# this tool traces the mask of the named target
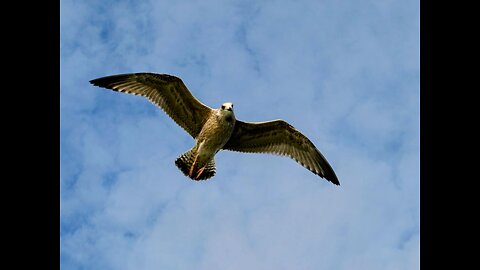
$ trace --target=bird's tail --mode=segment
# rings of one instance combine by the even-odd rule
[[[216,172],[215,162],[213,158],[205,164],[201,160],[197,160],[197,152],[195,148],[193,148],[183,154],[175,160],[176,166],[187,176],[194,180],[206,180],[214,176]]]

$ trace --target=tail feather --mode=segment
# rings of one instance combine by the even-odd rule
[[[215,162],[213,157],[207,164],[203,170],[204,171],[200,171],[204,165],[198,159],[194,164],[196,153],[195,149],[191,149],[180,156],[175,161],[176,166],[187,176],[194,180],[205,180],[210,178],[214,176],[216,172]],[[190,171],[192,173],[190,176]],[[193,165],[193,170],[192,168]]]

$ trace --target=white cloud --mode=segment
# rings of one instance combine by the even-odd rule
[[[419,253],[419,218],[418,1],[368,1],[364,2],[312,1],[270,2],[220,1],[135,2],[125,1],[91,2],[61,1],[61,263],[63,268],[124,269],[418,269]],[[341,187],[334,186],[284,157],[224,152],[217,154],[217,175],[211,180],[199,183],[188,180],[174,165],[174,159],[193,145],[193,140],[161,111],[142,98],[116,93],[91,86],[88,81],[97,77],[119,73],[143,71],[180,75],[195,96],[213,108],[227,100],[235,103],[237,117],[248,122],[283,118],[309,136],[330,162],[340,179]]]

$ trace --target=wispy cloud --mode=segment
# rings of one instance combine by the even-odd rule
[[[61,268],[69,269],[414,269],[419,266],[419,1],[187,1],[80,1],[66,0],[61,2],[61,233]],[[342,184],[339,188],[319,178],[289,159],[275,156],[221,152],[216,156],[217,174],[212,180],[199,183],[188,180],[174,165],[174,159],[193,145],[193,140],[165,114],[143,98],[113,92],[91,86],[87,81],[106,75],[143,71],[167,73],[181,77],[194,95],[213,108],[226,101],[234,102],[238,119],[249,121],[260,121],[283,118],[308,136],[332,164]]]

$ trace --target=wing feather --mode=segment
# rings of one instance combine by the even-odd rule
[[[288,123],[282,120],[277,120],[265,122],[245,122],[237,120],[231,137],[228,142],[224,145],[223,149],[228,150],[251,153],[268,153],[288,156],[312,172],[339,186],[338,178],[330,165],[325,158],[310,140]]]
[[[104,77],[96,79],[90,81],[93,85],[121,92],[143,96],[166,112],[175,122],[189,133],[194,138],[199,134],[204,124],[211,113],[212,109],[202,103],[193,96],[180,78],[166,74],[144,73],[132,73],[130,74],[123,74]]]

